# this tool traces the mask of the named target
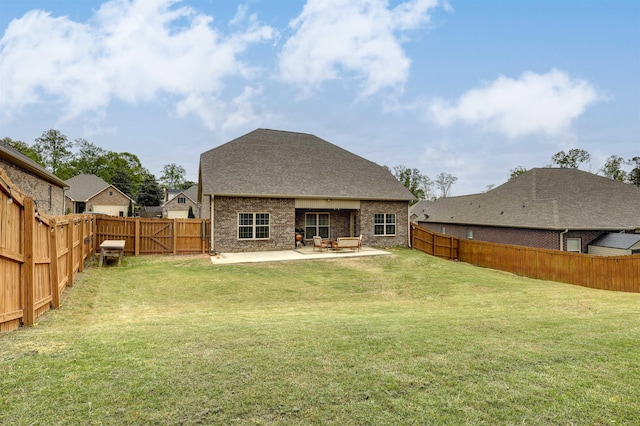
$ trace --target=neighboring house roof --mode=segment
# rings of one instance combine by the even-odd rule
[[[602,236],[596,240],[590,243],[590,245],[604,247],[627,250],[640,243],[640,234],[614,233],[610,233]]]
[[[190,200],[193,204],[198,205],[197,199],[198,191],[198,185],[192,185],[191,187],[185,190],[168,190],[168,200],[163,203],[163,207],[171,201],[182,194],[183,195]]]
[[[198,186],[199,185],[195,184],[190,187],[184,191],[185,195],[189,198],[195,203],[198,204]]]
[[[166,204],[181,194],[190,199],[194,204],[198,204],[197,199],[198,201],[198,185],[196,184],[190,187],[186,190],[172,189],[167,190],[167,200],[162,205]]]
[[[13,164],[33,174],[50,183],[62,188],[68,188],[67,184],[62,180],[33,160],[12,147],[8,144],[4,142],[0,142],[0,158],[4,158],[8,162]]]
[[[640,188],[573,168],[535,168],[485,193],[439,199],[429,205],[418,203],[412,207],[412,212],[417,215],[417,221],[442,223],[558,230],[570,229],[579,230],[631,230],[640,229]]]
[[[98,176],[90,174],[80,174],[68,179],[66,182],[69,188],[64,194],[73,201],[86,202],[109,187],[113,188],[132,201],[132,199],[114,186],[106,182]]]
[[[385,168],[310,134],[262,129],[258,129],[218,147],[201,154],[199,176],[201,194],[210,195],[299,198],[390,200],[413,200],[414,196]]]

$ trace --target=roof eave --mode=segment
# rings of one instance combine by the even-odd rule
[[[274,198],[297,199],[320,199],[343,200],[356,200],[379,201],[404,201],[409,202],[415,200],[411,198],[395,197],[377,197],[365,196],[365,197],[334,195],[307,195],[285,194],[264,194],[242,193],[215,193],[215,198],[216,197],[234,197],[257,198]],[[202,196],[213,196],[214,193],[207,192],[203,192]]]
[[[5,150],[0,151],[6,153],[6,157],[11,157],[6,159],[10,160],[14,164],[40,177],[50,183],[55,184],[65,190],[69,188],[67,184],[56,176],[45,170],[45,172],[29,163],[16,156],[14,156],[10,153]]]

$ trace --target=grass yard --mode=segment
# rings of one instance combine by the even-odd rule
[[[400,424],[573,425],[627,425],[640,423],[640,295],[602,291],[530,279],[434,258],[406,249],[396,249],[392,256],[242,265],[211,265],[206,257],[126,257],[122,267],[89,268],[80,277],[61,308],[40,318],[37,325],[0,336],[0,424],[23,425],[88,424],[275,424],[396,425]]]

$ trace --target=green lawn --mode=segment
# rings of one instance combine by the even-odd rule
[[[205,257],[126,257],[122,267],[87,268],[67,294],[62,308],[40,317],[37,325],[0,336],[0,424],[334,424],[338,425],[423,424],[623,425],[640,423],[640,294],[608,292],[525,278],[435,258],[405,249],[396,249],[392,256],[242,265],[211,265]]]

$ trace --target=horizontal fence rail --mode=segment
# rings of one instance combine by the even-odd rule
[[[600,256],[486,242],[474,240],[463,240],[450,236],[436,233],[428,229],[411,224],[411,239],[413,248],[438,257],[458,260],[475,265],[504,271],[527,277],[566,283],[597,289],[640,293],[640,254],[620,256]]]
[[[430,230],[413,224],[410,229],[411,233],[411,240],[413,248],[431,255],[442,258],[453,260],[458,259],[459,253],[459,239],[450,235],[437,233]]]
[[[59,307],[62,294],[66,287],[73,285],[74,275],[83,270],[84,261],[93,254],[93,240],[95,225],[95,217],[87,215],[75,215],[52,217],[39,212],[35,200],[24,195],[11,181],[4,171],[0,168],[0,332],[10,331],[18,328],[22,325],[32,325],[38,317],[50,309]]]
[[[50,309],[59,308],[63,292],[73,285],[75,276],[84,269],[85,262],[97,251],[104,240],[125,240],[125,251],[129,254],[207,254],[209,249],[210,224],[209,220],[187,219],[156,219],[124,218],[96,215],[79,215],[49,216],[39,212],[35,201],[14,185],[4,170],[0,167],[0,332],[15,330],[23,325],[33,325],[38,317]]]
[[[101,243],[106,240],[125,240],[125,253],[132,254],[136,256],[146,254],[207,254],[209,249],[210,221],[202,219],[161,219],[127,218],[104,216],[97,216],[96,235],[94,250],[98,251]]]

